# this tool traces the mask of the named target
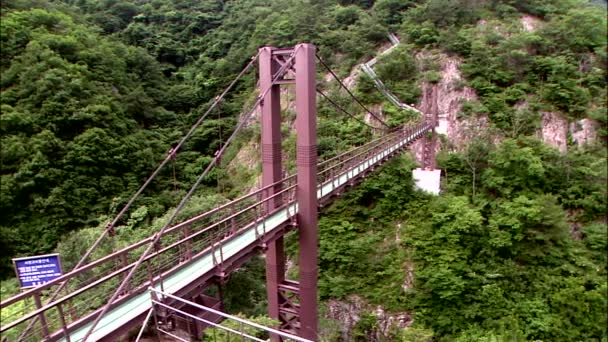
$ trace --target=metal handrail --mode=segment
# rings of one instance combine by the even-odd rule
[[[369,155],[373,155],[376,151],[380,150],[384,150],[385,146],[390,146],[394,140],[398,140],[398,138],[403,138],[403,136],[398,136],[397,139],[392,140],[380,146],[380,148],[372,148],[361,153],[357,155],[359,156],[363,155],[366,157]],[[350,171],[357,167],[357,165],[353,165],[345,170],[347,172],[342,172],[335,176],[330,180],[323,180],[321,184],[326,184],[332,181],[345,173]],[[424,124],[421,124],[408,131],[405,135],[406,136],[415,132],[420,129],[424,128]],[[338,167],[346,165],[346,163],[337,165]],[[352,158],[350,159],[354,160],[357,158]],[[339,170],[342,171],[342,169]]]
[[[185,304],[227,319],[233,320],[246,325],[292,340],[300,342],[313,342],[307,339],[265,326],[231,315],[225,313],[190,301],[185,300],[179,297],[152,288],[148,288],[150,292],[161,297],[167,297]],[[227,329],[235,333],[234,329],[227,328],[209,321],[203,319],[194,315],[192,315],[163,303],[157,300],[156,301],[152,295],[152,303],[187,315],[197,320],[216,326],[221,329]]]
[[[294,202],[282,194],[295,191],[296,176],[292,175],[284,179],[240,197],[232,201],[170,227],[161,235],[164,237],[189,228],[194,224],[208,218],[214,220],[203,227],[187,233],[183,237],[146,257],[146,262],[187,242],[193,242],[195,238],[208,232],[221,231],[222,226],[261,207],[271,199],[282,196],[283,205],[279,209]],[[402,129],[335,157],[320,164],[327,166],[318,173],[320,186],[335,179],[345,173],[359,166],[358,162],[385,149],[396,141],[405,137],[421,129],[429,130],[431,126],[427,121],[414,126]],[[106,263],[128,257],[129,253],[145,245],[151,241],[151,236],[109,255],[103,257],[62,276],[51,282],[8,299],[0,304],[2,308],[33,296],[50,287]],[[0,328],[0,331],[4,332],[66,302],[91,289],[119,276],[133,267],[134,262],[117,269],[110,269],[108,273],[93,282],[54,301],[43,306]],[[142,288],[160,277],[157,273],[153,278],[138,284],[130,289],[130,293],[139,293]],[[293,184],[267,197],[262,195],[271,188],[291,183]],[[197,256],[209,250],[215,244],[213,236],[205,248],[196,253]],[[251,221],[239,222],[236,234],[243,229],[250,226]],[[328,172],[336,172],[331,180],[323,179]],[[245,203],[245,201],[265,197],[252,203]],[[161,275],[175,271],[175,267],[165,272],[161,271]],[[80,320],[78,319],[69,324],[71,326]],[[179,263],[177,267],[181,267],[184,263]],[[222,213],[229,208],[229,213]],[[220,215],[214,218],[215,213]],[[80,317],[90,316],[85,314]],[[246,205],[241,208],[242,203]]]
[[[322,167],[326,164],[342,157],[355,151],[368,145],[382,140],[386,138],[387,135],[383,135],[364,144],[356,147],[348,151],[344,152],[329,159],[322,161],[317,164],[317,168]],[[400,128],[397,128],[393,131],[389,132],[390,135]]]
[[[106,256],[91,262],[77,269],[67,273],[51,281],[39,286],[20,293],[1,302],[0,303],[0,308],[4,308],[20,300],[32,297],[35,293],[39,293],[55,285],[62,283],[67,279],[73,277],[101,264],[114,259],[119,256],[144,245],[152,240],[153,237],[148,237],[122,249]],[[216,213],[230,205],[233,205],[246,199],[257,195],[273,187],[280,185],[289,180],[295,179],[295,175],[293,175],[238,198],[221,206],[212,209],[206,212],[170,227],[163,235],[167,235],[178,229],[201,220]]]

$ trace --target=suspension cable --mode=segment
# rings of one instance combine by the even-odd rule
[[[235,138],[240,130],[248,121],[250,117],[255,111],[259,105],[271,89],[276,77],[267,88],[257,99],[255,103],[250,110],[242,119],[231,135],[226,141],[223,146],[218,152],[176,208],[163,227],[154,235],[154,239],[150,242],[147,248],[123,280],[110,299],[103,308],[101,312],[97,315],[92,325],[85,335],[83,340],[86,341],[102,318],[110,308],[113,303],[133,276],[135,272],[154,248],[166,230],[184,207],[186,203],[190,198],[211,169],[215,166],[226,149]],[[282,75],[285,70],[290,66],[295,57],[299,48],[295,49],[292,55],[279,70],[276,75]],[[162,282],[162,275],[160,279]]]
[[[114,230],[115,226],[122,217],[134,202],[160,172],[169,161],[174,160],[176,153],[191,136],[198,127],[208,115],[218,104],[234,86],[251,68],[258,59],[260,52],[252,57],[250,61],[246,66],[231,82],[218,97],[216,97],[212,104],[205,112],[192,126],[185,136],[180,140],[176,146],[169,150],[168,154],[151,175],[129,200],[127,203],[108,225],[93,244],[80,259],[72,271],[75,271],[83,266],[88,258],[99,245],[105,236],[109,233]],[[52,302],[56,298],[59,293],[68,283],[71,277],[62,282],[59,286],[49,298],[48,302]],[[29,331],[38,318],[36,317],[28,326],[24,332]]]
[[[247,65],[232,81],[224,90],[220,95],[216,97],[210,107],[206,111],[195,123],[175,147],[170,150],[167,156],[151,176],[136,193],[108,226],[109,227],[113,228],[118,221],[127,210],[150,182],[154,178],[170,159],[174,158],[176,153],[191,136],[204,120],[218,105],[239,80],[248,72],[257,60],[259,56],[259,51],[250,61]]]
[[[328,72],[330,72],[333,77],[337,81],[338,81],[342,88],[344,88],[353,99],[367,112],[384,126],[387,128],[391,127],[387,124],[380,118],[375,114],[368,109],[344,84],[343,82],[335,73],[323,60],[317,53],[316,56],[318,60]]]
[[[223,146],[222,126],[221,120],[222,120],[221,112],[221,108],[219,106],[218,109],[218,113],[217,120],[218,118],[219,135],[219,139],[220,145],[218,146]],[[217,190],[218,192],[223,191],[223,187],[220,183],[220,174],[218,173],[216,174]]]
[[[371,125],[359,118],[355,115],[349,112],[330,98],[322,91],[318,88],[315,90],[326,100],[337,109],[345,114],[346,114],[357,121],[373,129],[378,129],[378,128]],[[388,130],[385,128],[380,128],[383,130]]]

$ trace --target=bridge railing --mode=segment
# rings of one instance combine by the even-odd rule
[[[15,311],[16,315],[11,317],[4,315],[0,332],[11,340],[38,341],[56,337],[57,333],[61,336],[61,332],[77,326],[108,301],[122,280],[135,264],[147,246],[154,240],[152,236],[85,265],[50,282],[20,294],[0,303],[2,311]],[[256,191],[171,227],[164,233],[154,251],[145,259],[144,266],[137,270],[130,282],[124,295],[141,292],[168,273],[200,254],[212,248],[226,237],[237,232],[242,228],[270,213],[268,204],[269,200],[275,200],[282,204],[291,201],[295,198],[295,176],[291,176],[279,182]],[[73,280],[65,288],[65,292],[52,302],[42,306],[40,301],[52,287],[69,280]],[[32,320],[37,320],[36,325],[27,327]],[[29,301],[39,303],[35,306],[29,305]],[[86,278],[81,281],[74,281],[74,278]],[[277,193],[269,195],[273,190]]]
[[[368,160],[371,156],[375,155],[404,138],[409,136],[422,129],[429,127],[428,122],[422,122],[415,125],[400,128],[382,137],[376,139],[366,144],[353,149],[323,162],[319,163],[317,180],[320,185],[322,185],[349,171],[363,161]]]
[[[172,315],[188,317],[209,326],[217,328],[209,335],[215,342],[219,334],[220,339],[225,339],[229,341],[231,336],[242,341],[249,340],[261,342],[266,342],[271,334],[275,336],[280,336],[282,341],[289,342],[312,342],[312,341],[281,331],[249,321],[237,316],[230,315],[220,311],[201,305],[197,303],[185,300],[179,297],[150,288],[151,299],[155,320],[156,330],[176,340],[187,342],[189,341],[171,332],[172,328],[169,323],[160,319],[157,316],[168,317]],[[188,312],[166,304],[161,300],[169,299],[179,303],[186,308],[193,308],[198,311],[221,317],[225,323],[219,324]],[[260,332],[265,333],[260,336]]]
[[[11,317],[3,316],[0,332],[10,340],[37,341],[59,338],[89,320],[111,297],[115,290],[154,238],[152,236],[89,263],[50,282],[17,295],[0,303],[3,312],[17,312]],[[221,242],[270,214],[275,210],[279,210],[295,199],[297,177],[291,176],[280,181],[175,225],[166,230],[155,248],[129,282],[125,292],[116,302],[127,299],[131,295],[142,292],[193,259],[221,246]],[[318,184],[322,186],[356,167],[362,162],[383,151],[400,140],[424,128],[428,123],[424,122],[415,126],[402,128],[354,149],[318,164]],[[50,303],[43,305],[42,300],[52,288],[66,281],[70,281],[65,288],[65,292]],[[219,260],[214,259],[218,264],[223,262],[220,252]]]

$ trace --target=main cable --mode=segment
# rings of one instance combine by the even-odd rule
[[[267,88],[257,99],[257,100],[250,110],[244,117],[235,129],[223,146],[203,172],[198,178],[194,184],[176,208],[161,230],[154,235],[154,239],[150,242],[147,248],[123,280],[110,299],[97,316],[84,337],[84,342],[90,336],[101,319],[105,315],[124,288],[133,276],[135,272],[153,249],[163,235],[165,231],[183,208],[194,192],[212,168],[219,160],[226,149],[234,139],[239,131],[243,127],[271,89],[273,85],[271,83]],[[299,48],[296,48],[292,55],[281,67],[276,75],[281,75],[292,63]],[[160,278],[162,282],[162,274]]]
[[[258,59],[260,52],[256,53],[249,62],[224,90],[213,102],[203,115],[194,123],[184,137],[180,140],[176,146],[169,150],[168,154],[151,175],[130,199],[122,209],[106,227],[91,247],[85,253],[71,271],[72,272],[77,270],[83,266],[88,258],[99,245],[105,236],[114,230],[115,226],[122,217],[134,202],[160,172],[168,162],[174,159],[177,152],[192,135],[197,128],[240,79],[247,73]],[[56,298],[59,293],[67,284],[71,278],[69,278],[58,287],[50,297],[47,303],[51,302]],[[30,330],[37,320],[37,316],[25,330],[24,333]]]
[[[378,128],[371,125],[359,118],[355,115],[349,112],[330,98],[322,91],[318,88],[316,90],[319,95],[320,95],[338,110],[346,114],[357,121],[373,129],[378,129]],[[384,130],[388,130],[385,128],[381,129]]]
[[[344,84],[343,82],[325,62],[321,58],[317,53],[316,56],[318,60],[328,72],[330,72],[334,79],[338,81],[342,88],[344,88],[353,99],[367,112],[384,126],[388,129],[391,127],[387,124],[380,118],[375,114],[368,109]]]

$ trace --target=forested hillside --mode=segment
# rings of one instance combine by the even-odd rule
[[[11,257],[51,252],[58,246],[69,268],[213,100],[263,45],[288,46],[305,41],[316,43],[320,54],[341,76],[352,79],[357,96],[393,124],[416,119],[412,113],[395,109],[375,88],[370,79],[352,69],[387,47],[389,31],[401,37],[400,47],[380,58],[374,70],[403,102],[421,104],[423,90],[446,81],[441,63],[456,61],[463,78],[449,86],[449,93],[468,89],[476,95],[460,103],[456,120],[478,128],[466,132],[467,141],[452,141],[443,136],[437,162],[442,172],[442,195],[435,197],[413,190],[411,173],[416,161],[409,155],[391,162],[376,175],[321,212],[319,293],[329,312],[321,318],[327,340],[460,341],[534,340],[549,341],[607,341],[608,308],[606,207],[607,203],[607,145],[606,73],[608,60],[605,1],[569,0],[393,0],[361,1],[241,0],[237,1],[147,0],[1,0],[1,158],[0,277],[12,277]],[[247,75],[146,191],[120,225],[122,244],[155,231],[169,209],[176,205],[234,127],[243,108],[255,95],[256,75]],[[257,156],[245,158],[260,137],[256,123],[249,126],[193,199],[188,212],[209,208],[255,186],[259,172]],[[319,149],[322,159],[365,141],[374,134],[367,126],[346,117],[319,99]],[[234,275],[226,288],[227,309],[257,316],[264,313],[263,266],[258,259]],[[333,304],[356,301],[366,303],[356,312],[357,322],[351,328],[330,313]],[[564,141],[559,150],[544,138],[548,117],[565,121]],[[411,318],[408,324],[385,328],[377,318],[377,309]],[[593,137],[581,143],[570,127],[593,126]],[[290,142],[293,113],[286,109],[284,132]],[[321,85],[338,98],[342,94],[320,73]],[[12,280],[3,282],[3,297],[16,290]],[[339,102],[353,111],[358,110],[344,96]],[[288,248],[292,256],[298,252],[292,237]]]
[[[115,214],[165,154],[212,100],[255,53],[258,46],[271,45],[283,46],[302,41],[318,41],[323,55],[331,56],[335,52],[348,53],[347,67],[364,55],[371,56],[374,46],[386,39],[387,30],[361,9],[356,9],[354,19],[365,25],[352,26],[347,17],[344,23],[333,21],[341,12],[318,16],[316,7],[297,2],[272,2],[246,1],[223,4],[219,1],[149,2],[80,1],[75,3],[55,1],[3,1],[2,6],[2,214],[2,275],[11,275],[10,258],[14,255],[49,252],[64,233],[102,222],[99,216]],[[238,85],[242,90],[222,104],[221,113],[204,123],[175,162],[175,173],[168,169],[138,204],[147,206],[145,219],[157,217],[178,201],[217,149],[221,132],[229,132],[234,125],[234,116],[240,112],[244,101],[253,90],[254,80],[247,78]],[[329,4],[317,4],[321,8],[329,8]]]

